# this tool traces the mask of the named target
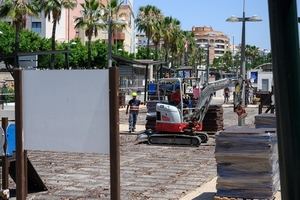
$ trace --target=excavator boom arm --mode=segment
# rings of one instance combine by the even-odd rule
[[[192,113],[191,119],[196,120],[200,122],[202,122],[207,111],[213,95],[215,91],[226,88],[230,84],[231,80],[227,79],[222,79],[220,80],[219,80],[211,82],[207,85],[205,87],[202,91],[197,104],[195,108],[195,112]]]

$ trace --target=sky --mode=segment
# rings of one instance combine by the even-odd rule
[[[136,14],[140,6],[150,5],[154,5],[160,9],[165,16],[171,16],[176,18],[181,21],[181,26],[183,30],[191,30],[193,26],[210,26],[217,31],[221,31],[229,37],[231,44],[234,37],[234,44],[237,45],[241,43],[241,39],[242,23],[236,22],[226,22],[227,18],[233,15],[238,17],[242,17],[243,7],[243,0],[134,0],[134,9]],[[255,15],[259,16],[264,21],[258,22],[246,22],[246,44],[254,45],[262,49],[270,49],[270,36],[269,27],[268,4],[268,0],[245,0],[245,8],[246,18]],[[297,1],[297,5],[299,5],[298,0]]]

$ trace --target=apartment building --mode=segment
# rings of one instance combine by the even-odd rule
[[[208,26],[196,27],[195,26],[191,29],[195,36],[196,42],[199,48],[209,48],[209,63],[212,64],[214,59],[224,55],[225,52],[230,50],[230,45],[228,36],[227,36],[222,32],[213,30],[213,28]]]
[[[77,6],[73,10],[65,9],[62,10],[61,18],[56,28],[56,40],[61,42],[64,41],[69,41],[77,37],[81,38],[84,43],[88,39],[85,37],[84,30],[79,30],[75,28],[75,24],[74,20],[78,17],[80,17],[82,8],[80,4],[84,3],[84,0],[77,0]],[[113,40],[115,41],[122,42],[124,46],[124,50],[133,53],[135,49],[134,21],[133,8],[133,0],[125,0],[122,4],[120,9],[117,15],[118,20],[126,20],[126,27],[122,31],[118,31],[113,34]],[[32,31],[37,33],[43,37],[50,38],[52,35],[52,20],[45,17],[43,12],[41,12],[38,17],[27,16],[26,21],[26,28]],[[99,34],[97,38],[93,38],[93,40],[102,39],[106,41],[108,37],[107,30],[99,30]],[[110,0],[100,0],[104,5]]]

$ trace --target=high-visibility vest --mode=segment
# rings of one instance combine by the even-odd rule
[[[128,104],[129,104],[129,108],[130,112],[138,112],[139,110],[140,101],[136,99],[131,99]]]

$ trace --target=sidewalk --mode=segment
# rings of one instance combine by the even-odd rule
[[[222,103],[224,102],[224,98],[223,97],[215,96],[217,97],[213,97],[210,104],[213,104],[222,105],[222,107],[227,107],[225,108],[232,107],[233,107],[233,99],[229,99],[229,102],[227,103]],[[248,103],[247,107],[252,108],[258,108],[259,105],[249,104]]]
[[[185,196],[180,199],[181,200],[213,200],[216,193],[216,187],[217,177],[214,178],[208,182],[204,183],[204,184],[197,188],[193,191],[189,193]],[[274,200],[281,200],[281,194],[279,190],[275,195],[275,196]],[[228,199],[230,199],[229,197]]]

